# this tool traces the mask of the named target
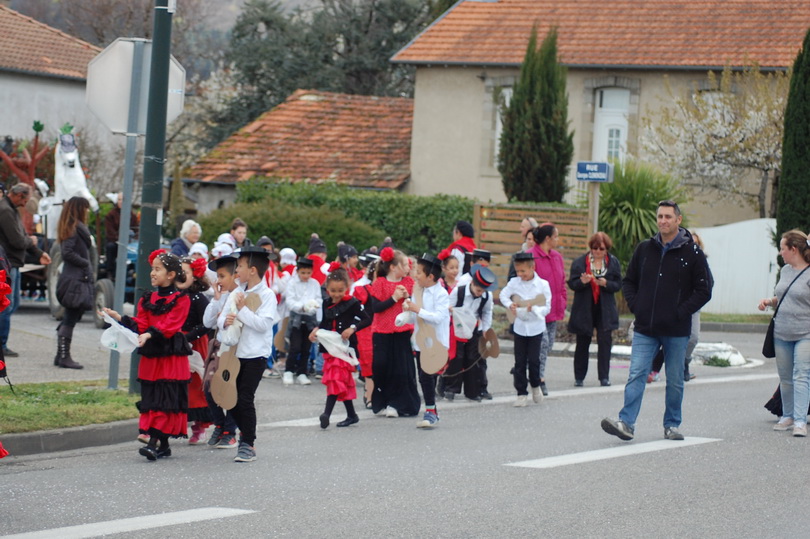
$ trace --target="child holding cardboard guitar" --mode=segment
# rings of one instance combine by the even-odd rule
[[[242,324],[242,330],[236,349],[236,356],[239,361],[238,373],[236,377],[237,403],[230,411],[240,431],[240,441],[234,462],[251,462],[257,460],[254,445],[256,434],[256,425],[255,394],[265,368],[267,357],[272,353],[273,341],[273,327],[278,318],[276,296],[267,286],[263,278],[269,264],[269,253],[260,247],[249,246],[235,252],[238,257],[236,273],[241,285],[230,295],[234,297],[237,313],[228,313],[223,311],[218,320],[218,325],[223,331],[238,321]]]

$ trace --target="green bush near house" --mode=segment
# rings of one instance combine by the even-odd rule
[[[461,219],[472,222],[475,200],[455,195],[417,196],[388,191],[377,191],[356,189],[334,183],[319,184],[295,183],[265,178],[259,178],[237,184],[237,201],[247,203],[263,202],[269,199],[287,205],[302,208],[325,208],[343,213],[348,217],[359,220],[391,237],[397,247],[409,254],[420,255],[424,252],[436,253],[452,242],[452,230],[456,222]],[[310,228],[323,236],[327,231],[313,223]],[[360,250],[372,244],[354,243]],[[335,245],[326,241],[331,253]],[[311,216],[317,213],[310,209]],[[348,230],[337,230],[349,234]]]
[[[659,201],[669,199],[675,200],[681,207],[687,199],[686,192],[673,177],[666,174],[649,165],[630,161],[614,164],[614,182],[600,185],[599,228],[610,236],[613,242],[612,252],[626,268],[638,243],[653,236],[657,231],[657,206]],[[681,226],[686,227],[686,215]]]
[[[338,240],[354,245],[360,251],[372,245],[379,245],[385,236],[385,232],[335,210],[327,208],[315,208],[288,204],[279,200],[267,199],[260,202],[240,203],[213,212],[198,219],[203,231],[202,241],[212,247],[218,235],[229,231],[232,220],[238,216],[248,224],[248,235],[254,242],[264,234],[273,240],[277,249],[292,247],[299,256],[306,254],[312,232],[317,232],[326,244],[330,261],[336,257]]]

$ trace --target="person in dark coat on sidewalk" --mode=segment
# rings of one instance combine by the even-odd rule
[[[9,189],[8,193],[0,199],[0,245],[5,249],[8,262],[11,267],[8,277],[8,284],[12,287],[11,302],[8,308],[0,312],[0,342],[6,357],[19,357],[18,353],[8,349],[7,344],[10,331],[10,322],[11,316],[16,310],[20,301],[20,287],[21,283],[20,268],[24,265],[26,252],[30,252],[44,265],[50,264],[51,260],[49,255],[38,248],[32,236],[27,235],[18,208],[25,206],[31,197],[32,189],[30,185],[23,183],[18,183]]]
[[[624,393],[624,405],[617,420],[604,418],[601,424],[602,430],[623,440],[633,440],[635,426],[653,359],[659,347],[663,347],[665,355],[666,380],[665,411],[663,421],[664,437],[669,440],[683,440],[684,436],[679,431],[682,415],[684,357],[692,326],[692,315],[711,299],[712,282],[711,275],[704,253],[697,245],[688,231],[680,227],[682,217],[680,209],[673,200],[659,202],[657,212],[657,224],[659,231],[655,236],[642,242],[636,247],[622,282],[622,290],[629,307],[635,318],[628,380]]]
[[[92,246],[91,237],[86,222],[90,207],[88,201],[82,197],[72,197],[64,205],[57,228],[57,238],[60,243],[64,265],[57,284],[57,297],[62,305],[64,298],[60,292],[73,288],[89,289],[86,285],[79,287],[79,283],[93,283],[94,277],[90,254]],[[53,364],[63,368],[81,369],[84,367],[72,359],[70,353],[71,342],[75,325],[81,318],[85,309],[64,305],[65,309],[63,318],[57,328],[57,352]],[[92,298],[89,298],[92,306]]]
[[[568,285],[575,293],[567,330],[576,336],[576,345],[574,357],[574,368],[575,386],[581,387],[588,371],[589,361],[589,347],[591,343],[594,329],[596,329],[598,346],[597,359],[598,378],[602,386],[610,386],[609,373],[612,342],[612,331],[619,328],[619,316],[614,294],[621,289],[621,268],[619,260],[608,251],[612,248],[612,241],[608,235],[603,232],[597,232],[589,240],[590,251],[574,260],[571,267]]]

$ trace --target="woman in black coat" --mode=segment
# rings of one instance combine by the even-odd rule
[[[612,331],[618,328],[619,317],[614,294],[621,289],[621,268],[618,259],[609,253],[612,243],[611,239],[604,232],[597,232],[589,240],[590,251],[573,261],[567,286],[574,291],[574,299],[568,326],[569,333],[577,334],[574,360],[575,385],[581,387],[588,370],[589,350],[594,328],[597,330],[598,357],[598,376],[602,386],[609,386],[609,366],[612,342]]]
[[[80,369],[84,367],[71,358],[70,349],[74,327],[87,309],[76,306],[83,302],[91,308],[94,302],[93,291],[94,276],[90,255],[92,244],[89,230],[86,225],[87,216],[90,208],[88,201],[81,197],[72,197],[64,205],[57,228],[57,237],[61,247],[61,252],[64,263],[57,285],[57,299],[65,309],[63,318],[57,329],[57,353],[53,364],[63,368]]]

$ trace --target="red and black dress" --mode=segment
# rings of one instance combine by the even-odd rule
[[[203,323],[203,317],[205,310],[209,303],[208,298],[201,292],[194,292],[184,291],[183,294],[189,298],[190,302],[189,314],[182,328],[183,332],[193,351],[197,351],[205,362],[208,357],[209,349],[209,329]],[[199,422],[201,427],[206,428],[213,423],[213,416],[207,402],[203,389],[202,375],[192,371],[188,394],[188,422]]]
[[[403,300],[395,301],[392,297],[398,285],[402,285],[407,289],[408,293],[412,293],[414,282],[410,277],[404,277],[400,282],[393,282],[385,278],[377,278],[371,286],[374,316],[372,326],[374,391],[372,395],[372,411],[377,413],[390,406],[396,410],[400,416],[414,416],[419,412],[421,401],[416,385],[415,361],[410,341],[414,326],[410,324],[397,327],[395,323],[396,316],[401,313]]]
[[[163,287],[141,298],[136,317],[122,316],[121,323],[139,334],[148,333],[152,335],[138,351],[141,356],[138,369],[138,380],[141,386],[141,400],[137,403],[140,413],[139,432],[158,438],[187,436],[188,387],[190,379],[189,358],[191,348],[181,330],[188,316],[191,301],[173,286]]]
[[[341,333],[352,326],[355,326],[355,332],[349,339],[350,346],[356,351],[358,343],[356,333],[370,325],[371,320],[360,302],[355,297],[347,296],[336,305],[330,297],[323,301],[323,317],[319,328]],[[354,366],[345,360],[330,355],[321,344],[320,350],[323,354],[324,362],[322,383],[327,387],[327,395],[336,395],[338,401],[348,401],[356,398],[356,386],[353,374],[356,370]]]

